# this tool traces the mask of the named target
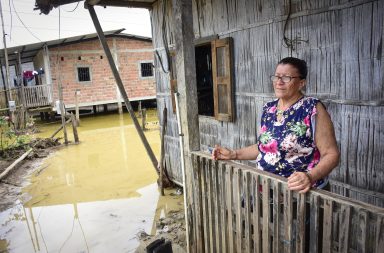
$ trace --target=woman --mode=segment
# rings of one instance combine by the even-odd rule
[[[327,176],[337,165],[339,161],[339,152],[337,146],[332,122],[322,103],[316,98],[303,96],[302,90],[306,83],[307,66],[305,61],[290,56],[281,60],[276,67],[275,74],[271,76],[276,99],[264,105],[261,120],[260,134],[257,144],[236,150],[232,150],[216,145],[212,155],[214,160],[251,160],[256,159],[258,168],[288,178],[288,188],[303,193],[309,191],[311,187],[324,188],[328,183]]]

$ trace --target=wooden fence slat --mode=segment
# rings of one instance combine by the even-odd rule
[[[319,251],[318,243],[319,227],[319,196],[315,195],[311,195],[310,202],[310,229],[309,252],[314,253],[318,253]]]
[[[198,223],[196,219],[196,216],[198,212],[196,205],[194,205],[194,199],[199,190],[198,188],[194,187],[195,181],[196,183],[195,176],[195,170],[199,169],[196,155],[192,154],[191,157],[192,164],[192,168],[196,168],[193,170],[188,170],[186,176],[186,183],[187,185],[185,190],[187,190],[187,197],[188,229],[186,232],[189,236],[189,245],[187,245],[188,251],[191,252],[195,252],[197,251],[196,244],[196,234],[197,228],[194,226],[198,226]]]
[[[306,229],[305,225],[306,217],[306,196],[303,192],[302,194],[298,194],[297,216],[297,224],[296,235],[297,233],[296,240],[296,252],[299,253],[304,253],[305,251],[305,233]]]
[[[376,253],[380,253],[383,251],[384,247],[384,219],[382,216],[378,216],[377,218],[376,233],[375,243]]]
[[[322,246],[323,244],[322,252],[325,253],[331,253],[332,251],[332,223],[333,205],[333,201],[331,200],[326,199],[325,201],[324,199],[324,208],[323,235],[323,239]]]
[[[221,214],[220,219],[221,217],[221,229],[222,241],[221,239],[222,244],[221,249],[223,253],[224,253],[228,252],[227,243],[228,239],[227,232],[228,230],[227,225],[226,210],[228,210],[228,206],[226,198],[226,197],[225,176],[227,172],[227,170],[225,164],[220,164],[219,177],[220,196],[219,200],[220,200],[219,205],[218,203]]]
[[[209,159],[207,163],[207,167],[205,172],[207,185],[207,193],[206,191],[208,202],[208,212],[209,232],[209,243],[210,241],[209,247],[210,251],[208,251],[212,253],[216,252],[215,237],[216,233],[215,232],[214,215],[215,217],[214,202],[215,202],[213,194],[214,190],[213,189],[213,180],[212,176],[213,168],[212,164],[213,164],[211,159]]]
[[[279,253],[280,235],[279,236],[280,216],[280,183],[278,182],[274,182],[273,185],[273,212],[273,252],[275,253]]]
[[[362,210],[360,210],[358,216],[358,232],[359,230],[357,237],[358,238],[357,243],[357,252],[362,253],[368,252],[367,251],[367,229],[368,215],[366,211]]]
[[[243,174],[243,178],[244,182],[243,184],[244,194],[244,198],[245,218],[245,240],[244,245],[245,249],[244,252],[249,253],[251,252],[251,241],[252,243],[251,236],[251,206],[250,208],[251,203],[251,199],[250,195],[251,191],[250,179],[250,172],[247,172]]]
[[[237,251],[235,252],[242,252],[242,223],[243,225],[242,219],[243,215],[242,214],[242,199],[241,182],[242,184],[241,175],[242,175],[241,171],[237,168],[235,168],[235,183],[234,190],[235,190],[234,194],[236,197],[236,247]]]
[[[215,239],[215,244],[216,252],[222,252],[221,245],[221,234],[223,230],[222,230],[220,225],[221,209],[222,209],[220,205],[220,194],[218,182],[218,178],[219,170],[218,166],[219,166],[217,160],[214,164],[212,172],[212,177],[213,185],[214,191],[213,189],[214,209],[214,214],[215,218],[214,222],[215,226],[215,235],[214,233]]]
[[[235,252],[234,247],[234,239],[233,218],[233,198],[232,191],[233,183],[232,185],[233,174],[233,170],[232,166],[228,165],[227,166],[226,181],[227,189],[226,189],[228,205],[227,204],[228,218],[228,228],[227,232],[228,238],[228,245],[229,251],[230,253],[234,253]]]
[[[209,211],[208,206],[207,185],[206,170],[208,170],[206,157],[205,159],[204,156],[201,161],[202,163],[202,167],[201,165],[202,171],[201,173],[202,177],[202,183],[201,181],[202,187],[202,194],[203,214],[203,222],[204,226],[203,227],[204,245],[204,252],[208,253],[209,251],[209,247],[210,243],[209,238],[209,219],[208,215]]]
[[[196,252],[203,252],[204,239],[203,228],[203,223],[202,200],[202,193],[201,188],[202,190],[201,178],[202,164],[200,158],[194,157],[193,161],[195,165],[194,170],[193,168],[194,180],[194,188],[193,190],[195,191],[194,198],[195,218],[196,224],[194,224],[193,228],[195,228],[195,245]]]
[[[292,191],[288,190],[285,186],[284,191],[284,221],[285,231],[284,252],[289,253],[293,253],[293,239],[292,230],[293,210]]]
[[[259,188],[260,184],[258,175],[252,175],[252,183],[253,203],[253,245],[254,253],[259,253],[261,252],[260,247],[261,243],[260,236],[260,228],[259,224],[260,210],[260,201],[259,194],[260,196]]]
[[[263,248],[263,252],[269,253],[270,251],[270,231],[269,227],[270,217],[270,179],[266,178],[263,178],[263,206],[262,216],[263,216],[262,238],[263,244],[262,242]]]
[[[341,208],[340,216],[339,231],[339,252],[342,253],[348,253],[349,251],[349,238],[350,230],[351,212],[351,208],[350,206],[342,205]]]

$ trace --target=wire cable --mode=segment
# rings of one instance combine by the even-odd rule
[[[286,35],[287,25],[291,15],[291,0],[289,0],[288,3],[288,14],[284,24],[283,32],[283,36],[284,46],[289,49],[290,49],[290,53],[292,56],[292,51],[296,50],[295,49],[295,45],[300,44],[300,42],[304,42],[308,43],[310,41],[308,40],[302,40],[301,37],[297,36],[293,39],[288,38]]]
[[[69,11],[65,11],[68,12],[73,12],[78,8],[80,1],[79,3],[78,1],[76,6],[73,10]]]
[[[9,0],[9,7],[10,11],[9,9],[10,17],[10,29],[9,36],[11,42],[12,40],[12,32],[13,22],[13,18],[11,6],[11,0]]]
[[[16,15],[19,20],[28,32],[34,37],[41,42],[42,40],[39,39],[36,35],[32,33],[24,23],[20,17],[15,7],[14,2],[15,1],[12,1],[12,5]]]

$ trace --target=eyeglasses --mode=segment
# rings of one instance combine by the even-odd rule
[[[293,77],[289,76],[284,76],[278,77],[280,76],[271,75],[270,77],[271,81],[276,82],[277,82],[280,78],[283,83],[288,83],[294,78],[300,78],[300,76]]]

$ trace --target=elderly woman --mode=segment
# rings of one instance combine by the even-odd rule
[[[307,65],[305,61],[290,56],[281,60],[276,67],[275,74],[271,76],[276,99],[264,105],[261,120],[261,128],[257,144],[236,150],[231,150],[217,145],[212,153],[213,159],[228,160],[252,160],[256,159],[258,168],[288,178],[288,188],[305,194],[312,187],[323,188],[328,184],[327,175],[337,166],[339,159],[339,153],[335,137],[332,121],[323,104],[316,98],[304,96],[302,90],[306,83]]]

